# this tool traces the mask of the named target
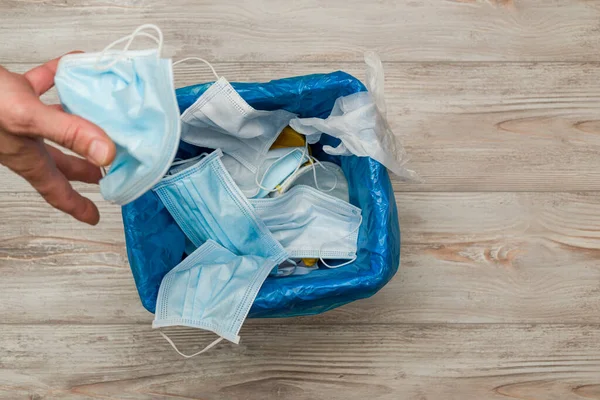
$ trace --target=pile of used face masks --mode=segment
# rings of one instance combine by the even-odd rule
[[[286,110],[264,111],[255,109],[245,102],[226,79],[215,74],[216,80],[180,117],[174,89],[172,62],[160,56],[163,41],[161,31],[153,25],[143,25],[132,34],[113,43],[100,53],[67,55],[61,59],[55,81],[64,110],[84,117],[102,127],[117,145],[117,157],[100,184],[101,193],[107,200],[123,205],[153,189],[187,237],[189,255],[165,276],[159,289],[154,328],[181,325],[213,331],[221,337],[202,351],[225,339],[238,343],[238,334],[259,289],[269,274],[282,277],[297,274],[306,274],[318,268],[338,268],[356,260],[358,232],[362,221],[361,210],[349,202],[348,183],[338,164],[316,160],[310,146],[324,133],[340,138],[339,147],[323,147],[328,154],[370,156],[400,174],[406,174],[399,161],[403,152],[397,147],[380,109],[369,93],[361,92],[338,99],[328,119],[300,118]],[[175,160],[180,141],[206,150],[201,156],[185,160]],[[156,41],[158,49],[130,51],[131,42],[140,34]],[[116,51],[112,47],[126,41],[124,50]]]

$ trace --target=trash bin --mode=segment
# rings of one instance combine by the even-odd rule
[[[363,221],[359,232],[357,258],[353,263],[336,269],[318,269],[306,275],[282,277],[269,277],[262,286],[249,313],[249,317],[287,317],[317,314],[372,295],[382,288],[397,272],[400,260],[400,231],[394,193],[386,167],[369,158],[352,156],[346,157],[331,156],[321,151],[322,144],[337,146],[339,140],[323,134],[320,142],[313,146],[313,153],[318,159],[335,162],[342,167],[349,184],[350,202],[362,209]],[[154,312],[159,288],[164,275],[185,258],[186,238],[156,194],[150,191],[122,208],[124,228],[129,261],[142,304],[149,312]],[[265,110],[283,109],[298,114],[300,118],[313,117],[324,118],[328,116],[337,98],[367,89],[360,81],[347,73],[340,71],[327,74],[318,74],[282,79],[264,83],[231,83],[236,90],[254,109]],[[185,111],[213,82],[180,88],[176,91],[180,112]],[[198,155],[203,150],[181,142],[178,157],[183,159]]]

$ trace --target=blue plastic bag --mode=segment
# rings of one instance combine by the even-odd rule
[[[366,157],[334,157],[323,153],[317,144],[314,153],[317,158],[334,162],[341,165],[349,183],[351,203],[362,209],[363,222],[359,232],[357,259],[352,264],[336,269],[318,269],[306,275],[280,278],[269,277],[262,286],[249,313],[249,317],[286,317],[317,314],[374,294],[386,284],[397,271],[400,260],[400,232],[394,194],[387,170],[378,162]],[[142,303],[148,311],[154,312],[159,287],[163,277],[185,257],[185,236],[153,191],[149,191],[137,200],[123,207],[122,211],[129,262]],[[319,74],[289,78],[263,83],[231,83],[247,102],[256,109],[265,110],[285,109],[302,117],[328,117],[336,98],[366,90],[361,82],[349,74],[339,71],[329,74]],[[177,89],[176,93],[181,113],[188,108],[213,83],[206,83]],[[202,150],[181,142],[178,157],[185,159],[199,154]],[[338,145],[337,139],[323,135],[320,144]]]

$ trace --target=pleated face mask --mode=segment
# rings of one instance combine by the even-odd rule
[[[255,110],[240,96],[225,78],[221,77],[202,94],[193,105],[188,108],[181,116],[182,126],[182,140],[187,143],[202,147],[214,149],[220,148],[224,153],[233,157],[252,172],[256,174],[265,155],[283,129],[295,115],[284,110],[268,111]]]
[[[250,199],[250,203],[276,239],[280,242],[292,258],[320,258],[323,264],[331,268],[338,267],[348,264],[356,259],[358,232],[362,221],[361,210],[357,207],[308,186],[296,186],[278,198]],[[333,266],[324,261],[326,259],[341,259],[350,261]]]
[[[285,256],[285,251],[250,205],[224,167],[220,159],[223,152],[216,150],[194,164],[165,178],[153,189],[186,235],[196,247],[200,247],[205,241],[212,239],[236,255],[254,255],[264,257],[281,255]]]
[[[235,343],[239,341],[238,333],[259,289],[269,273],[289,256],[258,217],[221,163],[222,151],[217,150],[199,160],[188,160],[175,165],[171,170],[172,175],[165,177],[154,189],[165,206],[190,240],[197,249],[165,276],[160,286],[154,323],[155,328],[176,325],[181,325],[213,331],[221,337],[202,351],[207,350],[224,338]],[[171,340],[163,335],[178,351]]]
[[[155,25],[142,25],[130,35],[114,42],[102,52],[66,55],[60,61],[55,78],[55,82],[62,105],[65,110],[91,121],[103,129],[116,145],[116,157],[105,177],[100,182],[100,190],[105,199],[120,205],[126,204],[136,199],[158,182],[168,169],[176,153],[180,136],[180,125],[179,112],[174,90],[172,64],[170,59],[161,59],[162,33]],[[158,43],[158,48],[139,51],[128,51],[129,47],[136,36],[150,37]],[[125,41],[129,42],[122,51],[110,50],[114,45]],[[159,37],[144,32],[149,29],[154,30]]]
[[[221,337],[199,352],[190,356],[179,352],[171,340],[161,332],[178,353],[187,358],[197,355],[211,348],[224,338],[235,343],[239,343],[239,331],[262,284],[271,270],[285,259],[285,253],[276,253],[269,257],[262,257],[255,255],[236,255],[209,239],[164,277],[159,290],[153,328],[158,328],[177,325],[203,329],[214,332]]]

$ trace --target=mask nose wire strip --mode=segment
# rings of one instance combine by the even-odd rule
[[[361,214],[358,224],[352,231],[345,235],[337,239],[330,241],[322,243],[319,249],[319,258],[322,263],[327,267],[332,269],[344,266],[349,264],[353,262],[357,259],[357,254],[350,260],[339,265],[331,266],[325,262],[325,261],[321,256],[322,251],[324,246],[344,239],[352,235],[357,232],[362,224],[363,218]]]
[[[142,36],[149,37],[157,43],[157,57],[160,58],[161,56],[163,44],[163,35],[161,30],[156,25],[150,24],[145,24],[140,26],[131,34],[116,40],[105,47],[103,51],[100,53],[96,62],[96,67],[99,69],[108,69],[122,59],[125,52],[128,51],[134,39],[138,36]],[[126,46],[122,49],[123,55],[117,57],[111,62],[102,66],[98,66],[98,65],[108,50],[121,43],[127,41]],[[158,38],[144,31],[149,29],[154,30],[158,34]]]
[[[164,333],[160,331],[159,332],[163,337],[172,347],[178,354],[185,358],[191,358],[201,354],[209,350],[215,346],[224,339],[222,338],[224,337],[220,337],[208,345],[203,349],[193,354],[189,355],[183,353],[179,350],[171,339]]]
[[[213,66],[206,60],[202,58],[198,57],[186,57],[175,62],[171,65],[175,66],[181,63],[192,60],[199,61],[200,61],[207,65],[210,69],[213,74],[216,78],[217,80],[220,78]]]

